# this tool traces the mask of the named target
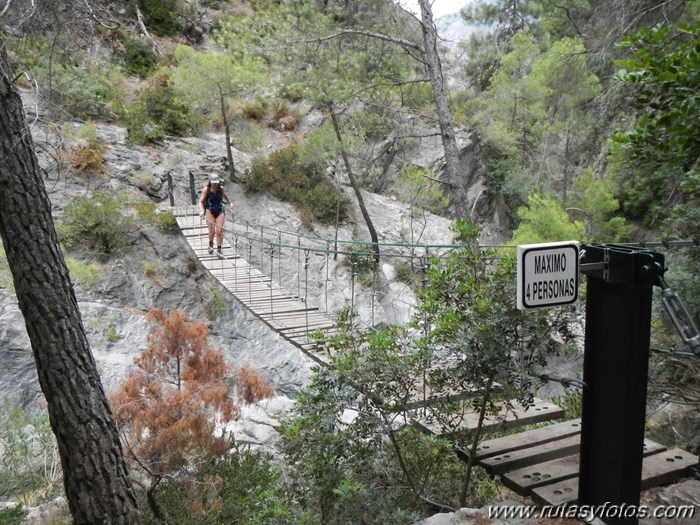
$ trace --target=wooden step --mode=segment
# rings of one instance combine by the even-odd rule
[[[579,453],[559,459],[529,465],[503,474],[502,479],[504,485],[521,495],[529,496],[534,488],[577,477],[579,473]],[[645,438],[643,455],[648,456],[665,451],[666,447]]]
[[[546,443],[564,438],[570,436],[580,434],[581,426],[580,418],[559,423],[551,424],[544,427],[507,436],[484,441],[478,445],[477,452],[477,461],[490,457]]]
[[[516,400],[511,401],[513,408],[503,407],[498,415],[488,416],[484,419],[482,428],[484,432],[490,432],[558,419],[564,417],[564,410],[552,403],[535,398],[534,404],[526,409],[518,404]],[[471,432],[477,428],[480,413],[472,409],[467,409],[461,422],[454,432]],[[414,425],[425,433],[440,435],[445,434],[435,421],[427,420],[421,417],[413,421]]]
[[[660,452],[643,458],[641,486],[642,490],[664,484],[673,482],[685,476],[689,468],[698,464],[698,457],[678,448]],[[576,501],[578,497],[578,476],[566,480],[533,489],[532,494],[533,499],[540,504],[558,506]]]

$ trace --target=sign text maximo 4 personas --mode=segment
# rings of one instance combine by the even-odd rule
[[[517,246],[517,307],[521,309],[570,304],[576,301],[578,297],[579,277],[579,243],[575,241],[522,245]]]

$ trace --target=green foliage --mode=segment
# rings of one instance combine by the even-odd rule
[[[124,199],[119,197],[112,197],[109,193],[99,192],[91,196],[79,196],[67,205],[57,229],[59,238],[64,245],[69,248],[79,243],[102,254],[117,255],[126,252],[131,243],[129,237],[133,221],[122,213],[125,203]]]
[[[620,45],[632,52],[632,56],[615,63],[622,68],[616,76],[618,81],[635,86],[634,108],[638,111],[637,125],[631,131],[617,133],[612,139],[623,145],[630,155],[630,160],[658,166],[669,163],[680,166],[687,172],[697,170],[700,156],[700,109],[697,94],[700,89],[700,56],[696,50],[700,36],[700,19],[696,19],[692,25],[680,24],[675,27],[661,25],[644,29],[633,35],[622,39]]]
[[[155,224],[159,231],[163,233],[170,234],[177,234],[180,230],[180,229],[175,216],[173,212],[169,210],[165,210],[160,212],[155,215]]]
[[[391,131],[391,124],[386,116],[376,111],[365,110],[353,116],[353,122],[362,132],[366,139],[371,141],[378,140],[383,140]]]
[[[338,216],[341,221],[346,218],[348,202],[346,196],[324,177],[324,165],[316,159],[300,155],[301,151],[295,144],[285,149],[275,151],[266,159],[258,158],[253,160],[250,168],[246,170],[242,178],[242,184],[245,192],[250,193],[269,191],[281,200],[294,204],[298,209],[307,211],[315,219],[326,224],[332,224]]]
[[[697,179],[700,159],[700,108],[697,94],[700,89],[700,56],[697,51],[700,34],[700,19],[696,18],[692,24],[680,24],[674,27],[662,25],[644,29],[633,35],[622,39],[620,45],[631,52],[631,56],[616,63],[621,69],[616,76],[618,82],[634,88],[633,108],[637,122],[630,129],[617,131],[612,137],[611,155],[624,209],[631,216],[652,225],[659,216],[665,218],[669,200],[673,205],[698,197]]]
[[[71,257],[66,257],[66,263],[72,283],[88,290],[93,290],[102,279],[102,271],[100,267],[92,263],[84,263]]]
[[[345,263],[351,270],[359,283],[368,288],[372,287],[374,282],[374,274],[378,267],[378,263],[372,251],[371,245],[365,244],[354,244],[345,248]]]
[[[165,210],[161,211],[157,210],[157,204],[150,201],[138,202],[133,205],[136,212],[137,217],[142,221],[156,226],[160,232],[168,234],[174,234],[179,232],[179,228],[174,213],[170,210]]]
[[[572,221],[555,197],[549,194],[541,195],[532,191],[529,196],[528,205],[517,209],[521,222],[513,233],[511,244],[515,245],[559,241],[584,240],[584,223],[580,221]]]
[[[354,315],[349,311],[340,317],[336,335],[319,337],[315,352],[328,356],[329,366],[316,369],[309,387],[300,393],[294,415],[280,426],[281,446],[292,469],[292,491],[325,524],[352,522],[351,516],[365,516],[364,523],[412,523],[429,511],[422,503],[425,499],[448,505],[481,505],[494,496],[497,489],[480,471],[466,470],[454,454],[454,447],[467,448],[472,439],[454,431],[473,404],[492,412],[497,401],[489,387],[496,381],[525,404],[530,403],[534,386],[528,375],[545,363],[546,355],[560,346],[549,337],[556,332],[567,343],[574,338],[568,330],[572,309],[527,314],[514,308],[515,258],[506,258],[494,263],[494,253],[477,247],[478,227],[458,221],[454,229],[457,242],[465,247],[431,262],[426,287],[420,291],[416,315],[410,327],[389,326],[370,334],[353,328]],[[475,400],[431,405],[420,414],[440,429],[436,434],[450,434],[455,443],[433,435],[424,435],[409,426],[396,424],[410,416],[406,407],[421,397],[415,391],[416,384],[425,384],[435,398],[470,389],[481,393]]]
[[[402,459],[411,477],[421,480],[420,490],[425,496],[442,501],[455,499],[455,491],[446,480],[452,481],[460,475],[454,468],[454,451],[449,441],[422,434],[407,426],[394,432],[391,428],[392,415],[381,404],[382,399],[388,405],[401,403],[402,390],[416,373],[417,358],[404,354],[394,340],[402,331],[393,327],[372,335],[358,333],[348,328],[353,316],[348,316],[341,324],[344,332],[320,343],[333,355],[330,369],[322,366],[316,369],[310,385],[298,396],[294,416],[280,425],[281,447],[291,468],[289,472],[293,497],[303,503],[303,508],[317,517],[313,522],[331,525],[356,522],[359,515],[365,524],[410,524],[429,512],[411,490],[399,464]],[[364,393],[349,389],[351,383]]]
[[[531,75],[532,66],[541,52],[533,36],[528,33],[519,33],[512,40],[513,50],[502,57],[500,67],[493,75],[487,91],[488,96],[480,111],[475,115],[473,121],[483,133],[488,142],[499,148],[504,154],[513,154],[517,152],[525,152],[541,139],[540,123],[546,121],[545,89],[541,78]]]
[[[180,29],[180,25],[179,16],[177,10],[177,0],[137,0],[140,9],[143,15],[146,26],[159,36],[168,36],[172,35]]]
[[[239,57],[227,53],[210,51],[206,52],[199,52],[188,46],[181,45],[176,47],[173,53],[175,65],[171,71],[173,84],[179,91],[185,101],[199,112],[218,115],[224,125],[232,120],[227,103],[232,100],[246,101],[246,98],[256,101],[260,88],[266,84],[269,71],[265,64],[250,53]]]
[[[140,94],[139,101],[145,109],[146,115],[162,129],[164,133],[181,137],[190,136],[198,130],[198,121],[192,107],[188,104],[185,93],[171,83],[167,76],[157,78],[152,82],[151,86]]]
[[[415,165],[409,165],[402,169],[391,190],[403,201],[420,210],[426,210],[435,213],[443,213],[449,203],[442,190],[439,184],[435,181],[432,173],[429,169],[421,168]]]
[[[58,495],[62,489],[60,462],[54,436],[49,425],[48,414],[39,411],[31,412],[4,402],[0,411],[0,448],[2,452],[0,464],[0,498],[10,498],[25,504],[35,504],[49,500]]]
[[[212,288],[209,299],[206,305],[207,316],[210,320],[214,320],[224,315],[229,311],[229,307],[227,301],[218,289]]]
[[[612,215],[618,211],[619,205],[617,200],[614,196],[615,190],[615,184],[609,179],[597,179],[591,169],[586,169],[574,181],[571,201],[571,205],[585,215],[586,240],[592,242],[619,242],[625,240],[629,233],[625,218]]]
[[[134,209],[138,218],[143,221],[149,223],[155,222],[155,218],[156,214],[157,204],[151,201],[146,201],[142,202],[138,202],[134,204]]]
[[[189,104],[183,92],[174,86],[170,81],[168,75],[164,74],[153,78],[148,88],[140,92],[135,102],[121,106],[118,112],[121,121],[127,128],[130,140],[138,144],[156,143],[165,138],[166,134],[177,136],[190,136],[197,133],[203,124],[203,115],[197,114]]]
[[[582,414],[582,403],[583,393],[581,389],[573,388],[566,388],[562,396],[557,396],[552,398],[552,402],[565,410],[566,419],[571,419],[580,418]]]
[[[156,143],[162,141],[165,137],[165,133],[162,128],[152,121],[147,115],[145,106],[141,101],[135,103],[121,106],[118,112],[120,121],[127,129],[129,140],[136,144],[143,144]]]
[[[268,456],[233,445],[230,451],[224,457],[203,457],[193,478],[184,480],[175,475],[163,482],[159,490],[159,500],[162,512],[167,516],[167,522],[172,525],[209,525],[219,523],[233,523],[243,525],[301,525],[308,522],[304,516],[296,510],[294,502],[287,497],[281,479],[282,471],[272,463]],[[152,515],[146,503],[140,505],[143,525],[159,525],[163,522]]]
[[[421,286],[421,277],[419,272],[413,267],[411,263],[400,261],[394,264],[395,278],[398,281],[409,285],[412,289],[416,289]]]
[[[49,65],[40,65],[33,69],[32,73],[36,80],[43,86],[48,86],[41,93],[52,103],[48,108],[50,113],[60,118],[73,120],[108,119],[113,117],[112,109],[114,104],[120,97],[121,78],[111,70],[102,65],[95,63],[88,64],[84,67],[79,67],[68,64],[53,63]]]
[[[144,78],[155,71],[158,63],[158,58],[155,53],[153,47],[153,43],[149,40],[138,38],[127,38],[124,43],[125,51],[122,60],[122,67],[127,74],[135,75]]]
[[[24,509],[22,505],[16,505],[18,506],[0,509],[0,525],[21,525],[28,514],[28,511]]]
[[[103,333],[105,340],[112,343],[117,342],[124,337],[120,334],[119,334],[116,328],[116,325],[114,321],[110,321],[104,329]]]

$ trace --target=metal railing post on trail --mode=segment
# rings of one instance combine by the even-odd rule
[[[300,275],[301,271],[301,263],[300,259],[301,249],[301,239],[297,237],[297,242],[298,246],[297,251],[297,297],[301,297]]]
[[[278,262],[278,282],[281,286],[283,281],[282,280],[282,272],[281,268],[282,256],[282,245],[281,232],[278,232],[278,247],[279,251]]]
[[[248,262],[249,260],[248,269],[248,277],[249,297],[249,301],[252,300],[252,264],[249,263],[252,261],[252,256],[253,240],[250,236],[248,239]]]
[[[270,308],[271,318],[274,318],[274,310],[273,291],[272,280],[269,285],[270,291]],[[270,243],[270,270],[271,276],[273,275],[274,263],[274,244]]]
[[[170,207],[174,207],[175,203],[174,198],[174,185],[172,171],[168,169],[167,173],[168,191],[169,197]]]
[[[329,261],[330,245],[330,241],[326,241],[326,256],[325,267],[326,271],[325,284],[324,289],[325,287],[325,311],[328,312],[328,294],[329,272]]]
[[[262,281],[262,274],[264,274],[264,228],[261,224],[260,229],[260,259],[261,283]]]
[[[351,314],[355,314],[354,313],[355,295],[355,278],[357,274],[356,271],[357,263],[354,259],[351,263],[351,269],[352,267],[351,274]],[[351,315],[351,327],[354,322]]]
[[[305,272],[305,290],[304,299],[306,323],[306,331],[309,332],[309,324],[308,311],[309,313],[308,304],[308,278],[309,256],[309,251],[307,248],[305,251],[305,262],[304,266]]]
[[[195,186],[195,176],[193,171],[189,169],[189,178],[191,197],[191,204],[196,206],[197,202],[197,194]]]
[[[580,272],[587,276],[585,345],[583,369],[583,383],[587,386],[583,391],[578,502],[584,505],[599,505],[608,504],[638,507],[640,503],[646,408],[653,286],[664,270],[664,258],[660,253],[616,245],[582,245]],[[630,519],[605,520],[609,524],[638,524],[637,516]]]

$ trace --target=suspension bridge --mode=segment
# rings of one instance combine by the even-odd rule
[[[208,224],[199,215],[194,187],[191,182],[191,202],[175,202],[175,193],[171,187],[171,208],[182,232],[194,254],[209,274],[264,323],[319,364],[327,365],[331,357],[316,351],[316,336],[320,333],[331,335],[337,330],[336,313],[329,308],[329,302],[339,309],[348,308],[352,311],[361,299],[370,305],[365,328],[371,329],[375,322],[375,306],[403,300],[375,287],[378,280],[375,274],[369,279],[370,291],[358,284],[363,259],[372,257],[372,245],[366,242],[329,239],[268,227],[236,215],[235,210],[227,209],[222,256],[208,253]],[[500,476],[503,483],[516,492],[544,505],[559,505],[576,501],[579,467],[580,419],[547,425],[543,428],[482,442],[477,451],[476,462],[491,474]],[[645,440],[642,487],[647,488],[676,480],[697,464],[697,457],[677,448],[671,450],[650,440]],[[564,410],[549,402],[537,399],[526,411],[509,402],[499,414],[487,416],[483,423],[485,432],[506,428],[560,420],[565,416]],[[428,259],[432,255],[446,253],[461,246],[446,244],[414,244],[380,243],[382,257],[404,262],[414,270],[413,277],[424,282]],[[420,415],[433,403],[462,400],[475,396],[475,392],[462,392],[440,399],[432,399],[425,384],[415,386],[415,401],[408,405],[416,414],[413,424],[425,433],[440,434],[440,430]],[[341,302],[329,298],[329,289],[332,285],[331,267],[338,268],[338,256],[349,266],[349,291]],[[461,430],[475,429],[480,415],[472,410],[464,415]],[[289,260],[296,261],[296,271],[289,272]]]

